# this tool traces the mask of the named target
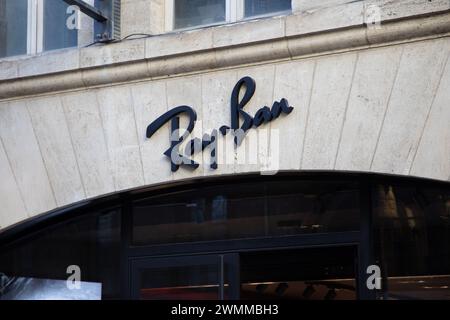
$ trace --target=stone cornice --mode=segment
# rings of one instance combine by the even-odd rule
[[[404,16],[394,15],[383,17],[380,26],[367,26],[364,22],[364,14],[365,2],[361,1],[336,7],[304,12],[293,15],[252,21],[229,25],[126,41],[114,44],[78,49],[69,49],[24,59],[0,60],[0,100],[67,90],[73,90],[154,78],[159,78],[260,63],[282,60],[294,59],[405,42],[450,35],[450,9],[442,6],[435,10],[427,10]]]

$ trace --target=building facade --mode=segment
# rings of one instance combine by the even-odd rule
[[[197,298],[402,299],[450,298],[450,0],[387,1],[383,0],[272,1],[198,0],[122,0],[114,18],[116,39],[99,43],[92,18],[80,13],[74,16],[75,30],[66,26],[73,13],[62,0],[56,8],[38,0],[10,2],[0,0],[0,133],[0,268],[5,280],[22,278],[66,280],[69,266],[80,266],[81,281],[101,284],[103,298],[193,299]],[[374,288],[367,284],[373,274]]]

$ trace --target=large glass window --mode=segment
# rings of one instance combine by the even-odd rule
[[[374,192],[375,235],[378,258],[383,275],[382,298],[387,299],[450,299],[450,192],[443,189],[423,188],[406,185],[379,185]]]
[[[28,0],[0,0],[0,57],[27,54],[27,27],[28,5]]]
[[[135,203],[133,207],[133,244],[138,245],[148,245],[216,240],[252,238],[346,231],[359,230],[359,191],[357,185],[344,182],[284,181],[282,182],[253,183],[206,188],[199,192],[195,190],[146,199]]]
[[[332,247],[251,252],[240,254],[240,271],[241,289],[240,300],[278,300],[282,299],[293,300],[353,300],[357,299],[355,275],[355,265],[356,247],[350,246]]]
[[[141,300],[176,300],[180,299],[189,300],[218,300],[218,274],[217,265],[213,265],[189,266],[156,268],[145,270],[142,275],[141,292]]]
[[[221,271],[220,265],[222,262],[219,256],[211,255],[213,256],[196,257],[192,257],[188,259],[179,257],[162,259],[158,258],[138,261],[133,263],[134,268],[132,272],[138,272],[139,276],[137,286],[138,294],[138,298],[142,300],[215,300],[219,299]]]
[[[246,299],[352,299],[356,298],[403,299],[450,299],[450,184],[392,177],[306,176],[295,177],[251,177],[240,179],[175,184],[169,187],[134,191],[90,201],[75,208],[51,213],[0,232],[0,299],[84,299],[88,298],[195,299],[237,298]],[[365,270],[367,263],[380,267],[381,289],[365,293],[367,280],[358,270]],[[81,290],[67,290],[67,282],[77,267],[80,271]]]

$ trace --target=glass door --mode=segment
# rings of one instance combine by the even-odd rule
[[[214,300],[237,299],[239,294],[239,274],[238,255],[232,254],[219,254],[215,255],[187,256],[164,258],[154,258],[136,259],[131,261],[132,282],[131,284],[132,298],[142,300]]]
[[[353,300],[358,298],[358,291],[356,278],[357,266],[357,246],[334,246],[332,247],[314,247],[298,249],[288,249],[242,253],[240,256],[241,286],[240,299],[245,300]]]

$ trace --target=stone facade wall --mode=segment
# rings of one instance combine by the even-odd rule
[[[165,32],[165,0],[122,0],[121,4],[122,8],[121,21],[121,31],[122,37],[137,33],[156,35],[161,34]]]
[[[0,229],[42,213],[77,202],[125,190],[183,179],[208,176],[259,172],[259,165],[240,164],[238,151],[233,151],[232,162],[213,171],[206,165],[192,172],[182,168],[173,174],[163,153],[169,146],[169,127],[159,130],[150,140],[145,137],[146,127],[161,114],[178,105],[190,105],[195,109],[203,127],[197,136],[230,123],[229,99],[235,83],[243,76],[253,76],[257,85],[255,96],[244,110],[253,115],[259,108],[286,97],[295,110],[263,127],[279,134],[280,170],[372,172],[420,177],[450,181],[450,60],[449,16],[447,11],[433,7],[436,16],[426,15],[390,23],[388,16],[382,29],[367,30],[361,18],[361,4],[344,5],[338,20],[327,21],[309,13],[131,41],[106,46],[67,50],[19,60],[9,59],[0,62]],[[257,155],[264,156],[271,147],[266,145]],[[208,153],[197,155],[207,161]]]

